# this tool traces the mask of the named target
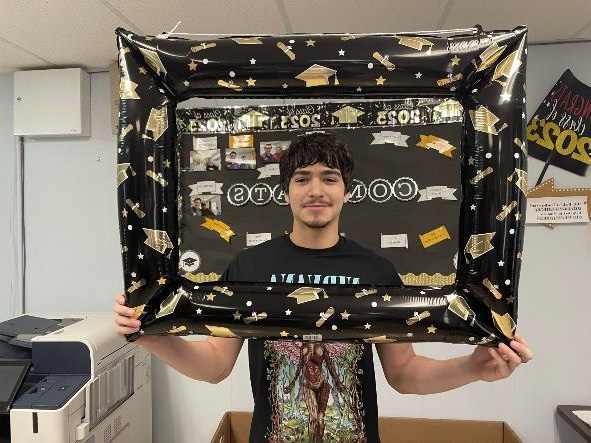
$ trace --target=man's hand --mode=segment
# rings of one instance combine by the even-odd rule
[[[126,301],[124,294],[117,294],[115,297],[115,304],[112,309],[115,313],[116,333],[123,335],[131,334],[140,330],[141,322],[135,318],[135,310],[132,308],[124,306]],[[148,341],[155,339],[157,336],[142,336],[135,340],[138,344],[143,344]]]
[[[524,338],[519,335],[514,335],[515,340],[510,341],[511,348],[502,343],[499,344],[497,348],[482,346],[477,346],[473,353],[469,357],[469,366],[472,373],[478,380],[487,381],[494,381],[506,378],[522,363],[528,362],[533,359],[533,353],[528,347]]]

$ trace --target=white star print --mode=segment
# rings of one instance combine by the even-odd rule
[[[291,316],[292,311],[289,309],[285,311],[285,314],[289,316],[290,314]]]
[[[341,49],[337,52],[339,52],[339,56],[343,56],[345,55],[345,51],[342,49]]]
[[[189,81],[186,80],[183,82],[184,86],[189,86],[190,82],[189,84]]]
[[[422,73],[421,72],[417,72],[415,75],[416,78],[418,79],[422,77]]]
[[[165,207],[163,207],[162,210],[164,213],[167,213],[167,208]]]
[[[365,329],[370,329],[371,327],[372,326],[368,323],[367,323],[364,325]]]
[[[358,92],[361,92],[362,90],[362,89],[360,86],[356,88],[357,93]]]
[[[476,205],[474,204],[473,203],[470,207],[471,210],[475,210],[476,209]]]
[[[252,58],[251,57],[250,62],[252,65],[256,64],[256,59]]]
[[[197,315],[198,314],[201,314],[202,313],[202,309],[200,308],[196,310]]]
[[[143,259],[144,255],[140,253],[139,255],[138,253],[138,259]]]
[[[285,89],[289,86],[285,83],[281,85],[283,86],[282,87]]]
[[[503,262],[502,260],[498,262],[498,266],[502,266],[500,267],[504,266],[504,260]]]

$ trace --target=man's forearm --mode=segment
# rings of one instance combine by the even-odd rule
[[[423,395],[443,392],[457,388],[478,380],[470,371],[468,356],[445,360],[437,360],[417,355],[415,355],[404,367],[394,383],[394,387],[398,392],[408,394],[418,394]]]
[[[189,341],[177,336],[150,336],[147,341],[140,343],[146,350],[154,355],[159,359],[179,372],[189,377],[194,379],[211,383],[218,383],[221,379],[221,370],[218,366],[215,356],[215,350],[212,344],[206,340],[200,341]]]

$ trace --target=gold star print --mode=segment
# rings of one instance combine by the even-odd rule
[[[346,309],[345,311],[341,313],[342,319],[347,320],[348,320],[348,319],[350,315],[350,313],[347,313]]]
[[[190,62],[188,65],[190,71],[195,70],[196,70],[197,66],[197,64],[193,61],[195,60],[191,60],[191,64]]]
[[[139,70],[140,73],[143,74],[147,74],[147,72],[145,68],[144,67],[140,67]]]
[[[517,221],[519,221],[521,217],[521,213],[517,212],[515,215],[516,222]]]
[[[457,55],[453,55],[455,56],[451,59],[451,66],[458,65],[459,65],[459,61],[461,60]]]
[[[474,165],[474,161],[475,161],[474,157],[469,157],[468,160],[468,164],[470,165]]]
[[[241,315],[237,310],[233,315],[234,320],[240,320],[241,316]]]
[[[169,168],[171,163],[168,159],[163,162],[165,168]]]
[[[315,41],[311,39],[305,41],[307,46],[313,46],[315,45]]]
[[[381,76],[378,78],[376,78],[376,84],[379,85],[384,85],[384,82],[387,80]]]
[[[210,293],[206,295],[207,300],[211,301],[215,298],[215,294],[211,293]]]
[[[161,278],[157,280],[160,286],[161,285],[162,285],[166,283],[166,279],[162,278],[164,277],[159,277]]]
[[[246,80],[249,87],[250,86],[255,86],[256,79],[252,79],[252,77],[250,77],[250,78]]]
[[[429,326],[431,327],[427,327],[428,331],[428,333],[435,333],[437,328],[433,325]]]
[[[122,212],[122,216],[125,217],[127,217],[128,212],[126,211],[128,210],[124,209],[120,212]]]
[[[387,294],[386,294],[382,296],[383,300],[385,301],[389,301],[391,300],[391,296]]]
[[[290,334],[286,331],[284,330],[280,332],[280,334],[282,337],[286,337]]]

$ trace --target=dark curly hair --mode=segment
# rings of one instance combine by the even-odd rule
[[[317,163],[324,163],[330,168],[339,170],[345,185],[345,193],[351,192],[352,183],[352,174],[354,163],[352,156],[344,141],[333,134],[325,133],[313,133],[311,134],[299,136],[291,141],[289,148],[280,156],[280,184],[283,191],[288,194],[289,183],[296,169],[305,167]]]

